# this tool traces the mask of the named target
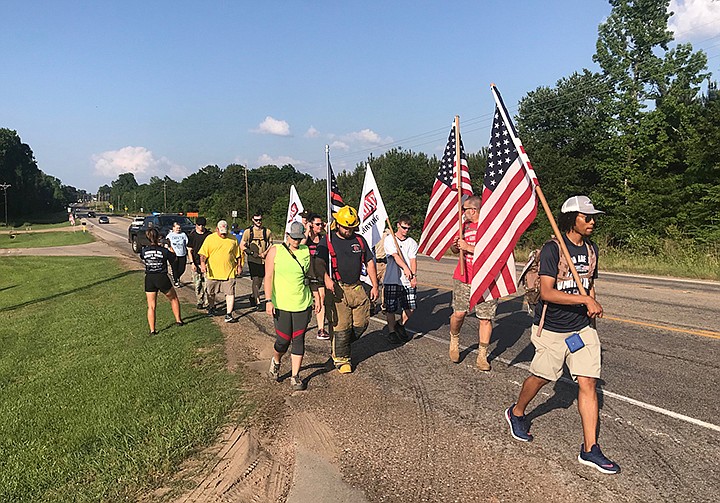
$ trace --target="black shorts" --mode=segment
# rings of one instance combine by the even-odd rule
[[[249,271],[251,278],[260,277],[265,277],[265,264],[260,264],[253,262],[248,262]]]
[[[150,274],[145,274],[145,292],[152,293],[156,293],[160,291],[165,294],[166,294],[172,289],[172,285],[169,278],[167,274],[157,273]]]

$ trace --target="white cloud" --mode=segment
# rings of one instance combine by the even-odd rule
[[[319,136],[319,132],[317,129],[312,126],[311,125],[304,135],[304,137],[309,138],[315,138]]]
[[[333,141],[330,145],[330,148],[334,150],[334,149],[347,151],[351,148],[350,147],[347,143],[341,141],[335,140],[337,141]]]
[[[378,145],[386,143],[392,143],[393,139],[390,137],[383,138],[377,133],[367,128],[360,131],[350,133],[341,137],[342,140],[351,143],[358,143],[369,146],[372,145]]]
[[[283,156],[273,157],[267,154],[262,154],[257,160],[256,166],[275,165],[281,167],[284,165],[289,164],[293,165],[297,169],[309,166],[307,162],[293,158],[289,156]]]
[[[259,124],[257,129],[250,131],[256,133],[276,135],[277,136],[290,136],[290,129],[289,124],[285,121],[276,119],[270,116],[267,116],[264,121]]]
[[[697,37],[703,37],[712,36],[720,34],[720,1],[716,0],[671,0],[668,10],[675,13],[669,20],[669,29],[673,31],[677,40],[699,39]]]
[[[92,159],[95,164],[95,174],[100,176],[113,178],[123,173],[133,173],[139,180],[148,180],[152,176],[163,176],[167,175],[174,179],[178,180],[188,175],[188,171],[185,167],[175,163],[165,157],[155,158],[152,152],[144,147],[127,146],[118,150],[108,151],[93,155]]]

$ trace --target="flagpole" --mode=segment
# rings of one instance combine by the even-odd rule
[[[330,149],[328,144],[325,145],[326,157],[326,188],[327,210],[327,226],[326,239],[330,241],[331,223],[332,214],[331,197],[331,175],[330,168],[329,153]],[[330,277],[332,278],[332,265],[330,260],[328,260],[328,268]]]
[[[331,175],[330,171],[329,150],[330,150],[329,145],[325,144],[326,158],[326,185],[327,207],[327,225],[329,226],[331,222],[332,213],[331,200]]]
[[[534,179],[534,186],[535,192],[551,225],[554,234],[557,240],[575,281],[582,296],[583,295],[588,295],[582,283],[563,238],[542,190],[537,179]],[[520,154],[520,158],[524,166],[530,165],[529,158],[525,152],[519,139],[512,128],[508,128],[511,137],[516,148]],[[504,124],[511,124],[506,114],[506,110],[503,102],[494,84],[491,84],[491,89],[499,111],[503,116]]]
[[[457,174],[458,206],[458,225],[459,229],[458,234],[461,239],[463,236],[463,221],[462,198],[462,180],[461,157],[460,141],[459,122],[459,116],[455,115],[455,142],[456,156],[455,163]],[[460,273],[463,277],[465,274],[465,259],[464,252],[461,248],[459,251],[459,263]]]

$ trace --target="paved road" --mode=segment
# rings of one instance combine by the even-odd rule
[[[597,325],[603,342],[603,379],[601,383],[601,444],[606,452],[623,466],[623,474],[610,480],[581,466],[574,460],[582,437],[574,401],[577,389],[569,379],[546,387],[529,409],[536,441],[528,445],[511,441],[501,417],[502,410],[515,399],[533,353],[529,338],[530,319],[519,296],[502,301],[491,345],[493,371],[485,374],[474,369],[474,349],[477,343],[477,319],[468,318],[461,334],[465,360],[457,366],[447,360],[448,324],[452,260],[435,261],[420,259],[419,308],[408,327],[417,333],[415,340],[401,347],[391,346],[384,336],[382,320],[374,320],[367,335],[353,347],[359,377],[370,380],[390,400],[412,400],[418,404],[417,418],[428,445],[417,445],[418,458],[409,464],[426,478],[418,495],[444,480],[447,472],[437,464],[463,455],[461,446],[444,444],[443,429],[457,422],[501,458],[526,455],[530,461],[547,462],[555,480],[566,474],[570,485],[584,486],[580,500],[593,498],[602,501],[716,501],[716,489],[720,481],[720,419],[717,412],[720,393],[720,333],[714,323],[720,316],[718,283],[649,278],[603,273],[597,283],[598,297],[607,314]],[[393,466],[362,466],[363,453],[358,450],[356,464],[344,465],[344,474],[356,484],[368,483],[368,494],[380,494],[388,488],[369,476],[410,477],[407,471],[395,474]],[[127,251],[127,223],[112,219],[111,225],[95,226],[97,234]],[[322,361],[327,355],[325,346],[312,341],[308,348],[308,361]],[[384,456],[382,443],[366,437],[379,450],[368,458]],[[323,375],[311,382],[311,387],[325,387]],[[354,469],[369,470],[355,475]]]

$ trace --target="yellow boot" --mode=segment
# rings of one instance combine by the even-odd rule
[[[450,333],[450,339],[449,356],[451,361],[455,363],[460,363],[459,338],[459,334],[454,334]]]

